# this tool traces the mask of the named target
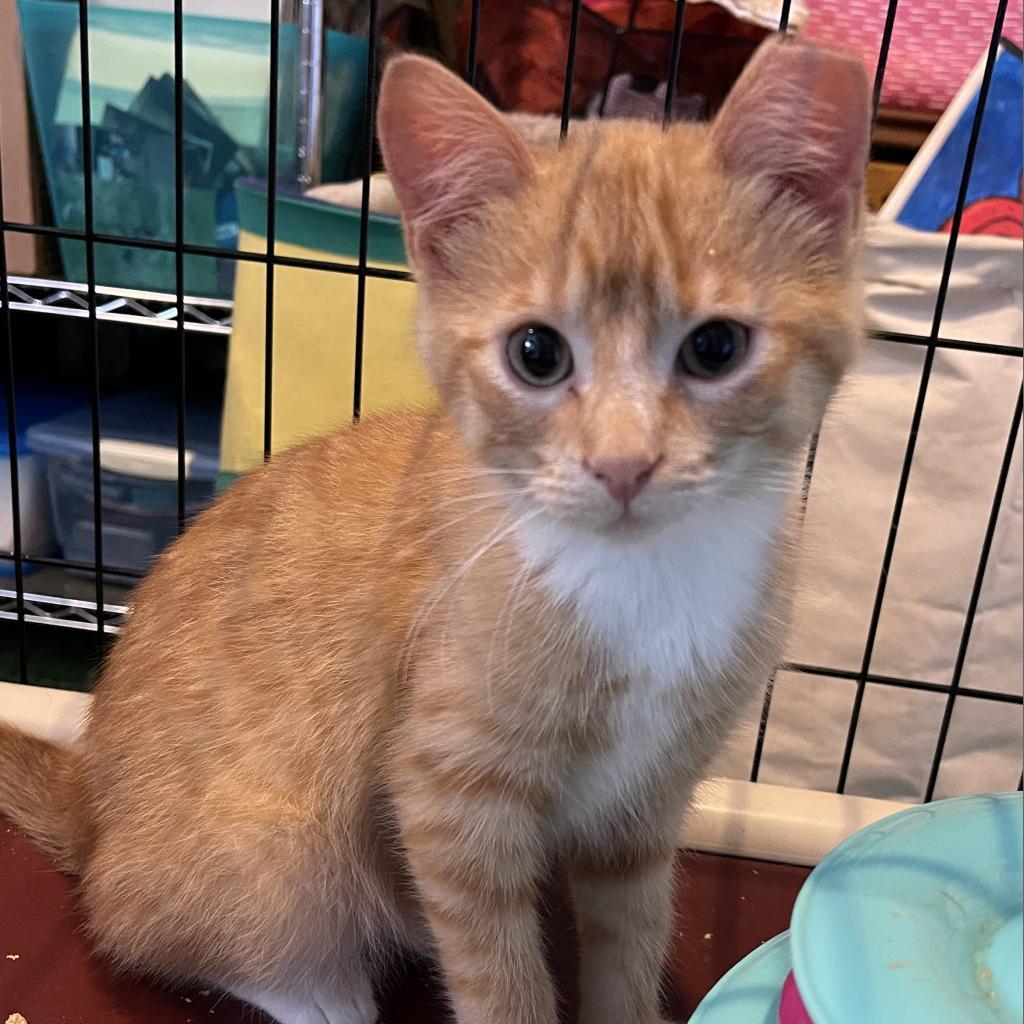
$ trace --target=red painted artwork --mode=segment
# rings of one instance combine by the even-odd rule
[[[1022,178],[1021,191],[1017,197],[993,196],[979,199],[965,207],[960,228],[962,234],[987,235],[1020,239],[1024,238],[1024,178]],[[942,226],[942,230],[948,234],[951,230],[953,220],[951,216]]]

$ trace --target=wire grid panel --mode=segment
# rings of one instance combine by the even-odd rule
[[[0,593],[0,617],[17,620],[20,679],[27,682],[26,630],[29,624],[48,622],[94,629],[101,636],[118,628],[125,609],[105,602],[100,459],[100,322],[127,318],[161,324],[175,331],[177,340],[177,507],[179,527],[185,522],[186,332],[225,332],[230,326],[230,305],[189,298],[184,293],[184,256],[226,256],[223,250],[187,244],[184,237],[183,56],[183,0],[173,0],[175,147],[175,236],[173,242],[109,235],[95,231],[93,200],[93,161],[91,132],[83,131],[84,229],[77,231],[6,220],[0,183],[0,320],[10,454],[13,549],[0,554],[12,567],[14,588]],[[24,551],[22,543],[12,313],[45,309],[85,320],[90,358],[94,557],[88,566]],[[1020,429],[1021,401],[1019,390],[950,677],[942,682],[880,673],[874,667],[878,634],[937,353],[967,351],[1020,359],[1020,348],[975,339],[942,337],[941,329],[966,196],[1008,0],[999,0],[993,21],[984,74],[938,288],[931,328],[927,333],[875,332],[879,342],[918,347],[923,354],[913,411],[902,450],[899,476],[861,655],[857,664],[841,667],[798,662],[782,666],[784,674],[832,680],[853,689],[835,789],[845,791],[867,694],[874,688],[894,688],[938,695],[944,703],[924,798],[933,798],[955,707],[964,700],[1021,706],[1021,695],[964,685],[963,672]],[[266,253],[235,251],[228,258],[265,264],[264,455],[270,457],[273,404],[275,269],[281,265],[353,275],[357,278],[353,418],[361,412],[363,354],[366,341],[366,282],[369,277],[406,278],[408,274],[368,266],[369,192],[372,167],[378,4],[370,0],[364,120],[364,161],[358,260],[349,264],[291,257],[277,252],[276,203],[267,202]],[[118,292],[96,285],[95,245],[109,243],[170,251],[175,255],[174,296]],[[85,283],[37,282],[8,275],[3,231],[79,240],[86,251]],[[73,603],[26,592],[23,568],[28,559],[45,564],[93,570],[93,600]],[[270,0],[268,153],[276,153],[279,126],[280,0]],[[685,58],[685,0],[679,0],[672,29],[664,118],[671,117],[678,69]],[[573,74],[583,3],[572,0],[561,118],[562,136],[570,130]],[[78,0],[82,121],[91,124],[88,0]],[[775,690],[775,679],[767,681],[749,775],[755,782],[760,775]],[[882,88],[899,0],[890,0],[882,33],[874,89],[875,107]],[[476,83],[480,0],[472,0],[467,79]],[[815,469],[816,443],[812,441],[805,474],[805,496],[809,493]],[[277,195],[276,162],[268,159],[267,195]],[[787,30],[792,0],[779,3],[779,29]],[[641,1],[634,0],[630,24]]]

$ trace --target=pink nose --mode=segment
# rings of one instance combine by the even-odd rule
[[[584,459],[584,464],[594,477],[603,483],[611,496],[625,505],[629,504],[640,492],[649,481],[661,460],[661,456],[653,460],[646,456],[603,457],[593,461]]]

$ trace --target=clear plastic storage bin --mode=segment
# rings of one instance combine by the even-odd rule
[[[174,400],[147,393],[135,393],[104,402],[101,407],[101,513],[104,574],[110,576],[145,571],[177,533],[177,418]],[[31,428],[26,435],[29,449],[45,459],[45,472],[56,537],[67,560],[95,565],[95,527],[91,419],[88,406]],[[213,499],[218,471],[218,413],[215,409],[189,408],[186,418],[186,516],[192,517]]]
[[[21,543],[23,555],[49,556],[53,550],[53,533],[45,479],[45,460],[27,447],[26,432],[35,423],[51,419],[81,403],[81,396],[23,385],[17,389],[15,397]],[[10,556],[14,550],[14,515],[11,481],[11,451],[7,423],[7,397],[0,388],[0,552]],[[12,558],[2,557],[0,561],[0,577],[14,575],[15,568]],[[25,572],[36,568],[30,560],[22,564]]]

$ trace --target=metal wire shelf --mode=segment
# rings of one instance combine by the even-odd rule
[[[178,303],[174,294],[96,285],[95,292],[98,301],[97,316],[101,321],[153,327],[176,328],[178,323]],[[88,285],[63,281],[16,276],[7,278],[7,297],[12,311],[48,314],[85,319],[89,316]],[[185,332],[226,336],[230,334],[234,304],[230,300],[185,296],[183,304]]]
[[[96,632],[101,617],[104,633],[119,634],[130,609],[124,605],[104,603],[101,616],[97,614],[96,602],[68,597],[26,592],[24,596],[24,621],[31,624],[58,626],[66,628]],[[18,595],[15,589],[0,588],[0,619],[18,621]]]

